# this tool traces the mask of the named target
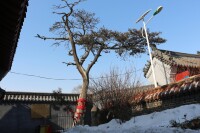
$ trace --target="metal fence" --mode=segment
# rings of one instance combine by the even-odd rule
[[[53,126],[53,130],[56,131],[61,131],[66,130],[70,128],[72,128],[73,123],[73,119],[71,113],[58,113],[58,114],[51,116],[51,121],[55,124],[57,125]]]

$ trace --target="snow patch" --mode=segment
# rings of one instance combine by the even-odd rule
[[[185,129],[185,130],[178,128],[174,128],[170,127],[170,120],[174,120],[178,122],[183,122],[186,120],[190,120],[195,118],[200,117],[200,104],[190,104],[192,105],[187,105],[178,107],[173,109],[168,109],[164,111],[151,113],[151,114],[134,117],[130,120],[124,123],[121,123],[120,120],[114,119],[112,120],[108,123],[97,126],[91,127],[86,125],[84,126],[77,126],[63,133],[95,133],[93,132],[100,133],[153,133],[172,133],[184,133],[182,132],[189,133],[196,133],[200,132],[200,130],[195,130]]]

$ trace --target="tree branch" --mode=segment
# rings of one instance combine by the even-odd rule
[[[63,63],[67,65],[67,66],[72,65],[76,65],[76,63],[70,62],[66,63],[68,62],[61,62]]]
[[[72,3],[74,4],[70,4],[66,1],[68,0],[63,0],[66,4],[70,10],[70,12],[66,14],[67,17],[71,15],[73,11],[74,6],[75,6],[79,3],[85,0],[77,0],[79,1]]]
[[[47,40],[69,40],[69,38],[61,38],[63,37],[59,38],[49,37],[42,36],[38,34],[34,37],[37,37],[41,39],[45,40],[49,39]]]
[[[101,45],[97,52],[97,53],[94,58],[92,62],[89,64],[86,72],[89,73],[89,72],[92,67],[97,61],[100,56],[101,53],[104,48],[104,45]]]
[[[68,53],[69,56],[73,56],[73,51],[71,49]]]
[[[74,64],[76,65],[78,70],[82,76],[83,77],[87,76],[85,74],[85,70],[80,63],[79,60],[76,49],[76,44],[74,40],[74,36],[73,33],[70,28],[69,23],[69,16],[73,13],[73,9],[74,3],[71,7],[68,3],[69,9],[70,7],[70,11],[69,13],[64,15],[63,17],[62,15],[62,19],[65,25],[66,29],[67,33],[68,31],[69,37],[69,41],[70,41],[73,53],[74,62],[75,62]],[[80,1],[82,0],[78,0]],[[71,65],[70,63],[69,65]],[[73,66],[73,63],[72,64]]]
[[[53,5],[53,9],[55,10],[56,9],[62,9],[68,7],[68,6],[55,5]]]
[[[63,15],[67,14],[64,12],[53,12],[53,14]]]
[[[90,52],[93,47],[93,45],[92,45],[88,48],[86,48],[84,55],[81,57],[80,62],[81,66],[83,64],[85,60],[88,56]]]

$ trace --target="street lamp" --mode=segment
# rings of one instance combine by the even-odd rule
[[[145,38],[147,42],[148,50],[150,57],[151,66],[153,77],[155,89],[157,87],[157,83],[155,75],[155,71],[154,70],[152,57],[150,47],[148,36],[146,28],[146,26],[152,18],[156,15],[161,11],[163,7],[161,6],[160,5],[157,9],[147,22],[145,24],[144,18],[151,10],[151,9],[145,12],[136,22],[137,23],[141,21],[142,20],[143,21],[143,25],[142,34],[143,36],[143,28],[145,32],[145,37],[143,38]]]

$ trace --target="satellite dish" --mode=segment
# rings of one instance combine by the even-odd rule
[[[147,11],[135,22],[137,23],[145,17],[151,10],[151,9]]]

